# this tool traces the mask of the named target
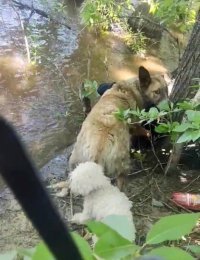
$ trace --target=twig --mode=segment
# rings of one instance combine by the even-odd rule
[[[128,174],[128,176],[132,176],[144,171],[149,171],[147,170],[151,169],[151,167],[147,167],[149,168],[142,169],[132,173]]]
[[[154,180],[155,182],[158,190],[159,190],[160,193],[163,193],[160,188],[155,178]]]
[[[144,203],[145,202],[151,198],[152,198],[151,193],[142,201],[142,202],[137,204],[137,206],[142,206]]]
[[[26,9],[31,10],[31,11],[36,13],[46,18],[49,18],[48,14],[42,10],[35,8],[32,6],[30,6],[28,5],[15,0],[12,0],[12,1],[18,8],[22,9]]]
[[[70,192],[70,207],[71,219],[73,216],[73,197],[71,191]]]
[[[185,211],[189,213],[192,213],[192,211],[188,209],[187,209],[181,205],[177,203],[171,199],[169,197],[169,200],[175,204],[175,205],[179,207]]]
[[[175,212],[176,213],[181,213],[173,207],[168,204],[167,203],[162,201],[163,206],[164,205],[169,209]]]
[[[12,4],[13,11],[14,10],[17,15],[19,19],[22,30],[24,36],[24,40],[27,54],[27,58],[29,65],[31,62],[30,51],[28,41],[28,39],[25,33],[25,30],[23,22],[20,15],[16,10]]]
[[[35,8],[32,6],[30,6],[28,5],[15,0],[12,0],[12,1],[18,8],[22,9],[26,9],[31,11],[31,15],[29,16],[29,20],[33,14],[36,13],[41,16],[45,18],[47,18],[59,24],[64,26],[70,30],[71,30],[71,27],[68,25],[64,23],[62,23],[56,20],[44,11],[37,8]]]
[[[164,172],[164,169],[161,162],[160,161],[155,151],[155,149],[153,143],[151,135],[149,139],[150,141],[152,150],[155,157],[156,158],[159,165],[163,172]]]
[[[90,74],[91,62],[91,56],[90,47],[88,44],[87,52],[88,50],[88,55],[87,68],[87,78],[89,79],[90,78]]]
[[[165,27],[159,23],[151,20],[143,16],[131,16],[131,18],[133,18],[142,20],[142,19],[148,23],[149,23],[153,24],[157,26],[162,30],[160,31],[165,31],[174,39],[178,46],[179,46],[178,38],[177,38]],[[124,16],[122,17],[120,18],[129,18]]]
[[[54,64],[55,67],[62,78],[64,82],[66,85],[66,86],[70,86],[70,89],[74,95],[80,99],[78,92],[75,91],[71,86],[71,85],[66,79],[62,72],[57,65],[58,64]]]
[[[189,186],[200,178],[200,175],[198,176],[194,179],[187,185],[183,188],[184,190],[189,187]]]
[[[143,194],[143,191],[147,189],[148,186],[149,188],[149,184],[147,185],[145,185],[144,188],[137,193],[130,196],[129,199],[131,199],[141,194],[142,192]]]
[[[141,214],[143,213],[134,212],[134,215],[136,215],[144,217],[150,220],[151,220],[152,217],[152,219],[158,219],[158,217],[151,216],[151,219],[149,216],[150,215]]]

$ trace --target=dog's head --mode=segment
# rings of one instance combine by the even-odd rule
[[[145,68],[142,66],[140,66],[139,69],[139,82],[140,86],[141,94],[143,98],[144,106],[144,108],[149,108],[153,106],[155,106],[161,101],[168,99],[168,93],[167,82],[165,79],[165,75],[150,75],[149,71]]]
[[[80,163],[70,174],[70,188],[72,193],[78,195],[86,196],[87,195],[91,192],[102,188],[110,185],[110,180],[105,176],[103,172],[103,168],[100,165],[93,162],[86,162],[84,163]]]
[[[140,65],[138,75],[138,79],[134,78],[133,78],[115,83],[113,85],[111,90],[107,90],[106,92],[110,93],[110,91],[114,90],[129,102],[133,107],[136,105],[140,108],[143,108],[148,109],[151,107],[158,105],[159,102],[168,99],[168,95],[167,80],[165,79],[165,75],[158,74],[154,75],[150,75],[149,71],[145,68],[141,66]]]

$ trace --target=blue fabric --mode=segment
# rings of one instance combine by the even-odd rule
[[[99,95],[103,95],[105,92],[106,91],[112,87],[115,82],[111,82],[113,83],[104,83],[100,84],[97,90],[97,91]]]

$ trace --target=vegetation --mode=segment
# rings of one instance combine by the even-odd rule
[[[113,0],[97,0],[99,1],[91,0],[86,0],[82,6],[81,11],[81,15],[83,24],[90,27],[94,27],[94,26],[101,30],[109,30],[111,27],[113,23],[120,23],[121,20],[120,20],[123,15],[125,9],[131,10],[133,7],[130,0],[128,0],[117,2]]]
[[[95,1],[91,0],[86,0],[82,6],[81,13],[82,23],[88,27],[97,29],[100,31],[105,31],[110,30],[113,26],[113,24],[117,24],[118,26],[122,27],[125,34],[124,39],[126,43],[131,49],[132,51],[137,53],[142,52],[145,50],[147,42],[147,37],[145,37],[141,31],[133,32],[127,23],[130,12],[134,15],[135,9],[133,5],[130,0],[123,1],[119,1],[109,0],[110,1],[102,0]],[[197,1],[189,0],[175,0],[177,1],[169,0],[143,0],[149,4],[149,13],[156,17],[162,26],[162,28],[164,24],[167,28],[175,28],[182,32],[187,31],[191,29],[195,21],[196,13],[198,6]]]
[[[125,216],[109,216],[101,222],[97,222],[95,221],[87,223],[87,229],[93,239],[91,245],[82,237],[75,232],[71,234],[84,260],[101,259],[108,259],[113,260],[122,259],[131,260],[143,255],[148,256],[160,256],[167,260],[178,259],[190,260],[194,259],[191,254],[198,256],[200,252],[200,246],[190,245],[192,244],[183,245],[183,250],[173,245],[177,244],[181,244],[181,239],[189,234],[197,223],[200,216],[200,213],[195,213],[193,214],[183,214],[167,216],[162,218],[152,226],[146,237],[146,242],[141,246],[135,244],[131,231],[132,229],[129,222]],[[44,243],[40,243],[35,248],[19,250],[16,252],[10,252],[0,255],[0,259],[5,260],[5,259],[12,260],[17,255],[21,257],[20,259],[45,260],[52,260],[54,258]]]
[[[126,120],[130,124],[134,124],[135,122],[140,123],[146,122],[148,124],[156,120],[158,125],[154,128],[157,133],[168,135],[170,136],[172,143],[177,140],[177,143],[188,142],[194,142],[200,140],[200,104],[193,104],[189,101],[185,101],[174,104],[172,102],[162,101],[157,107],[153,107],[148,111],[143,110],[145,109],[139,110],[140,109],[134,110],[124,110],[126,111],[119,110],[116,114],[117,117],[122,120]],[[183,112],[184,112],[186,116],[184,122],[185,123],[174,121],[173,118],[173,114]]]
[[[133,12],[134,8],[130,0],[122,1],[118,2],[114,0],[108,0],[110,1],[102,0],[95,1],[91,0],[86,0],[82,6],[81,13],[82,23],[90,28],[94,28],[100,32],[104,32],[110,30],[115,26],[123,30],[124,34],[124,40],[128,47],[134,52],[138,53],[143,52],[146,46],[146,38],[141,32],[137,32],[133,33],[127,22],[128,18],[127,12]]]
[[[196,13],[196,7],[197,1],[189,0],[150,0],[148,2],[150,6],[150,13],[154,15],[159,19],[161,23],[162,23],[168,27],[174,27],[178,29],[182,32],[189,31],[187,30],[191,29],[195,21]]]

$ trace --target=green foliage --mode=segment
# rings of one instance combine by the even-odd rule
[[[58,17],[60,15],[66,15],[67,13],[67,6],[65,2],[66,1],[54,1],[44,0],[40,0],[40,3],[47,9],[49,14],[52,16]]]
[[[184,32],[190,29],[193,25],[195,21],[196,11],[196,5],[197,1],[193,0],[147,0],[150,5],[150,13],[154,14],[163,23],[167,26],[172,27],[172,26],[177,28],[181,31]]]
[[[169,135],[173,143],[177,139],[177,143],[190,142],[195,142],[200,140],[200,113],[199,108],[200,110],[199,104],[194,104],[190,102],[186,101],[180,102],[176,105],[171,102],[166,101],[162,101],[158,106],[158,108],[152,107],[147,113],[144,109],[140,111],[139,109],[133,110],[118,110],[115,114],[118,119],[122,120],[126,120],[129,124],[133,124],[137,122],[141,123],[145,121],[148,123],[150,123],[156,120],[158,124],[155,129],[156,132],[163,134]],[[178,112],[184,112],[185,114],[184,121],[181,123],[174,121],[172,115]]]
[[[86,80],[85,80],[83,84],[83,86],[81,90],[81,97],[88,97],[94,94],[97,94],[98,83],[96,81]]]
[[[72,233],[71,234],[73,239],[77,247],[78,248],[83,260],[93,260],[92,253],[92,251],[89,245],[85,239],[83,238],[78,234],[74,232]]]
[[[185,250],[173,246],[169,244],[169,241],[175,240],[179,240],[190,233],[200,217],[200,213],[196,213],[192,214],[179,214],[161,218],[158,222],[155,223],[147,235],[146,243],[140,247],[134,244],[130,238],[129,229],[132,230],[131,223],[123,216],[110,216],[105,221],[107,224],[101,222],[93,221],[87,224],[88,229],[95,238],[96,242],[95,245],[90,246],[88,242],[78,234],[74,232],[71,234],[84,260],[96,259],[109,260],[119,260],[121,259],[132,260],[142,255],[151,256],[160,256],[167,260],[180,259],[188,260],[195,259],[187,252],[189,251],[198,257],[200,250],[200,246],[194,245],[188,245]],[[25,260],[51,260],[55,258],[52,255],[48,250],[44,243],[41,243],[33,249],[23,250],[18,251],[18,256]],[[16,258],[17,253],[14,251],[0,255],[0,260],[12,260]],[[168,240],[168,247],[162,244]],[[128,235],[129,239],[123,237]],[[126,230],[124,234],[123,228]]]
[[[197,256],[198,257],[200,257],[200,246],[194,245],[189,245],[187,246],[186,246],[185,250],[186,248],[186,250],[191,252]]]
[[[107,231],[109,227],[117,232],[124,238],[132,242],[135,238],[135,228],[134,226],[127,217],[123,216],[114,215],[110,215],[102,220],[102,222],[105,224],[104,229],[105,227]]]
[[[145,53],[145,52],[147,45],[148,38],[145,36],[143,32],[138,31],[133,33],[130,27],[128,25],[123,27],[125,32],[124,40],[126,44],[131,50],[132,52],[137,53]]]
[[[200,216],[200,212],[196,214],[190,214],[192,215],[185,214],[175,215],[164,217],[157,222],[148,233],[147,235],[146,242],[148,244],[157,244],[161,243],[165,241],[173,240],[177,240],[181,238],[182,236],[187,235],[189,234],[197,222]]]
[[[86,0],[82,6],[81,11],[81,13],[82,23],[90,27],[94,27],[94,26],[100,29],[101,30],[109,30],[112,23],[118,23],[120,22],[120,18],[123,14],[123,10],[126,9],[132,9],[131,1],[129,0],[117,2],[114,0]]]
[[[42,259],[45,260],[54,260],[54,257],[53,256],[44,243],[41,243],[37,245],[35,250],[31,258],[29,259],[36,260]]]
[[[194,259],[190,254],[183,250],[179,248],[163,246],[155,249],[154,249],[146,255],[155,256],[164,257],[164,259],[171,260],[179,259],[184,260],[194,260]]]
[[[124,37],[123,35],[124,40],[127,45],[133,52],[138,53],[144,52],[146,45],[147,38],[140,32],[133,33],[128,24],[126,14],[124,17],[125,10],[134,10],[133,6],[130,0],[121,1],[109,0],[86,0],[82,6],[81,11],[81,18],[83,24],[90,28],[94,28],[101,32],[110,30],[113,24],[118,24],[122,28],[124,32]]]

